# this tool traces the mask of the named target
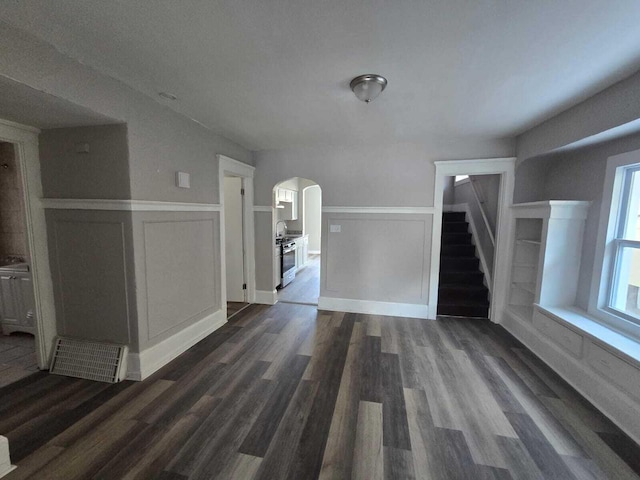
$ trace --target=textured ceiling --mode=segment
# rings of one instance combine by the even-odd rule
[[[42,38],[65,53],[156,98],[159,91],[170,91],[179,97],[169,106],[253,150],[320,144],[351,144],[461,137],[497,138],[515,135],[638,70],[640,55],[640,2],[636,0],[397,0],[393,1],[333,0],[154,0],[105,1],[101,0],[2,0],[0,18]],[[370,106],[358,101],[348,89],[350,78],[363,73],[380,73],[389,79],[388,89]]]

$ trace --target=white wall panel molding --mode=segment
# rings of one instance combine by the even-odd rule
[[[318,309],[323,310],[379,315],[393,316],[414,318],[429,319],[429,306],[425,304],[417,304],[386,302],[328,297],[319,297]]]
[[[322,213],[354,213],[358,214],[362,213],[367,214],[435,214],[435,207],[394,207],[378,206],[364,207],[332,206],[322,207]]]
[[[148,377],[191,347],[227,323],[226,316],[224,309],[220,309],[214,313],[202,319],[161,342],[138,353],[129,353],[128,358],[128,366],[127,379],[141,381]]]
[[[171,211],[186,212],[221,211],[222,206],[218,204],[192,203],[139,200],[96,199],[41,198],[42,206],[46,209],[81,210],[100,210],[123,211]]]
[[[277,301],[277,290],[270,291],[264,290],[256,290],[255,295],[255,303],[259,304],[274,305]]]

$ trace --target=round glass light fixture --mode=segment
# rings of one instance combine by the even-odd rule
[[[361,75],[353,79],[350,83],[350,87],[358,99],[366,103],[370,103],[374,99],[379,96],[382,91],[387,87],[387,79],[377,74],[364,74],[366,75]]]

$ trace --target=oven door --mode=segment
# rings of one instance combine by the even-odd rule
[[[295,244],[293,247],[283,248],[281,259],[282,265],[282,287],[286,286],[289,283],[295,278],[296,266],[295,268],[296,251]]]

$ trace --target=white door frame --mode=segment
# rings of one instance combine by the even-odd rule
[[[38,135],[41,131],[35,128],[0,119],[0,140],[14,144],[16,157],[20,170],[23,192],[26,226],[35,303],[36,351],[37,362],[40,369],[47,369],[54,339],[57,334],[53,288],[48,248],[45,212],[41,199],[43,197],[38,144]]]
[[[222,307],[226,315],[227,294],[226,289],[226,258],[225,235],[224,180],[225,176],[241,177],[244,190],[243,209],[243,246],[245,254],[244,273],[247,285],[246,299],[247,303],[255,303],[256,290],[255,281],[255,241],[253,203],[254,194],[253,183],[255,168],[251,166],[233,159],[224,155],[217,155],[219,166],[219,181],[220,215],[221,286],[221,295]]]
[[[497,174],[501,175],[493,272],[491,320],[496,323],[500,323],[502,314],[507,300],[510,252],[511,248],[512,217],[510,213],[510,208],[512,204],[515,180],[515,166],[516,158],[506,158],[435,161],[434,210],[435,208],[432,230],[432,249],[429,290],[429,318],[436,318],[440,264],[444,184],[445,177],[459,175],[480,175]]]

